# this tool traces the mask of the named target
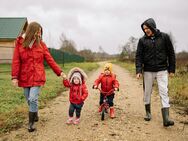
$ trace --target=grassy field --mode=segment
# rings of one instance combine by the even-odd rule
[[[28,113],[28,108],[23,93],[23,89],[18,87],[15,87],[11,85],[11,66],[7,64],[0,64],[0,133],[9,131],[9,130],[13,128],[17,128],[21,126],[23,122],[23,120],[27,117]],[[43,108],[49,100],[51,100],[59,95],[63,90],[64,92],[64,86],[63,88],[61,78],[58,78],[49,67],[46,67],[46,76],[47,80],[45,86],[41,87],[41,92],[39,98],[39,108]],[[86,72],[87,73],[99,67],[96,63],[68,63],[70,64],[65,64],[64,67],[60,64],[61,67],[66,74],[73,67],[79,67],[85,70]]]
[[[181,62],[181,67],[179,63],[177,63],[177,67],[175,77],[169,79],[169,95],[171,98],[171,103],[175,104],[179,104],[177,105],[185,107],[185,110],[188,111],[188,72],[186,71],[184,71],[186,66],[185,62],[183,65]],[[119,64],[123,67],[130,71],[134,77],[136,77],[135,72],[135,64],[133,62],[129,62],[121,63],[123,62],[118,62],[118,64]],[[155,90],[157,90],[156,87]]]

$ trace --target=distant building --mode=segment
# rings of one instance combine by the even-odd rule
[[[28,23],[27,18],[23,17],[19,18],[20,17],[15,18],[17,17],[11,18],[7,17],[0,17],[0,63],[10,63],[12,62],[12,58],[15,45],[15,41],[18,36],[24,33],[28,25]]]

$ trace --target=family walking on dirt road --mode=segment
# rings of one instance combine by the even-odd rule
[[[28,26],[24,34],[19,36],[16,41],[13,58],[12,65],[12,83],[16,86],[23,87],[25,97],[28,104],[29,110],[29,118],[28,131],[31,132],[35,131],[34,122],[39,121],[38,112],[38,98],[40,91],[41,86],[45,84],[46,79],[44,65],[44,59],[52,69],[56,75],[62,77],[64,86],[70,88],[69,99],[70,103],[67,124],[79,124],[81,114],[81,110],[83,107],[85,99],[88,97],[88,92],[87,87],[85,83],[87,76],[83,70],[79,68],[73,68],[68,75],[68,79],[59,66],[56,63],[53,58],[50,54],[48,48],[42,40],[42,27],[39,23],[35,22],[31,22]],[[170,107],[168,93],[168,75],[173,76],[175,72],[175,55],[173,46],[169,36],[165,33],[159,31],[156,27],[155,21],[151,18],[145,21],[141,26],[142,29],[145,35],[139,40],[137,48],[136,57],[136,77],[139,79],[143,74],[144,86],[144,101],[146,113],[146,117],[144,119],[149,122],[152,118],[151,113],[151,96],[153,83],[156,78],[158,84],[159,94],[161,98],[162,107],[161,112],[162,112],[163,124],[165,127],[174,125],[173,121],[169,119],[169,109]],[[112,71],[112,64],[110,63],[105,64],[103,73],[99,75],[99,76],[94,83],[94,88],[98,88],[98,85],[101,84],[101,88],[103,91],[107,91],[113,88],[116,92],[119,88],[119,83],[115,75]],[[113,118],[115,117],[114,101],[114,91],[107,97],[110,108],[110,117]],[[102,92],[100,96],[99,108],[99,112],[101,112],[101,108],[100,106],[103,102],[104,97]],[[75,112],[76,116],[75,120],[73,117]]]

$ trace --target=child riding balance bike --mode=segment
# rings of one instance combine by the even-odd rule
[[[113,118],[115,117],[114,103],[113,101],[115,93],[113,92],[119,90],[119,83],[117,79],[116,80],[116,76],[112,71],[112,64],[110,63],[106,63],[104,66],[104,72],[100,74],[98,78],[95,81],[93,87],[95,89],[99,89],[100,91],[100,98],[99,105],[100,103],[99,110],[97,111],[102,112],[104,105],[106,105],[106,109],[108,109],[108,105],[110,109],[110,117]],[[99,84],[101,84],[101,89],[98,88]],[[103,115],[102,115],[101,119],[104,120]],[[106,102],[108,104],[105,104]]]

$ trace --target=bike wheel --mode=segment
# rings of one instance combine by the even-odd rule
[[[105,108],[103,108],[102,111],[101,116],[101,120],[104,120],[105,114]]]

